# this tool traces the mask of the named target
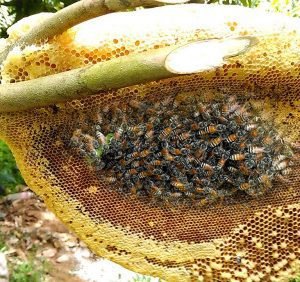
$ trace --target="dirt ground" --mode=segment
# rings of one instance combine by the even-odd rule
[[[68,231],[64,225],[56,218],[54,214],[47,210],[44,203],[31,193],[26,191],[27,194],[21,194],[16,195],[15,199],[6,198],[0,202],[0,233],[6,246],[4,252],[9,265],[16,265],[23,261],[33,261],[36,267],[46,265],[45,281],[52,282],[56,281],[65,282],[94,282],[103,281],[107,282],[130,281],[158,281],[158,279],[142,276],[128,270],[110,261],[94,256],[76,236]],[[25,195],[26,200],[19,198],[23,195]]]

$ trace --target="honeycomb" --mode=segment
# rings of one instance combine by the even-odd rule
[[[46,203],[48,207],[98,255],[112,260],[134,271],[160,277],[168,281],[286,281],[300,271],[300,160],[299,156],[300,129],[300,72],[299,57],[300,37],[299,20],[239,7],[195,5],[164,7],[125,13],[118,13],[101,17],[76,26],[57,37],[36,45],[13,49],[2,67],[2,83],[11,83],[35,78],[116,58],[136,52],[144,52],[170,45],[183,45],[189,41],[241,36],[255,36],[259,42],[243,54],[228,58],[221,67],[196,74],[180,76],[101,93],[90,97],[29,111],[0,114],[0,137],[8,143],[16,158],[19,167],[27,183]],[[75,154],[65,143],[77,128],[86,126],[85,117],[117,102],[161,100],[179,93],[184,99],[194,92],[205,93],[212,90],[235,95],[240,102],[247,96],[265,121],[272,120],[276,129],[286,142],[296,149],[291,172],[281,180],[275,181],[268,192],[260,197],[241,197],[232,202],[195,209],[184,207],[180,209],[149,205],[118,193],[105,179],[99,180],[95,172],[79,154]]]

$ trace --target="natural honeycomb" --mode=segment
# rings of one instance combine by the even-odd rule
[[[175,44],[182,45],[189,41],[232,36],[255,36],[259,41],[245,53],[228,59],[223,66],[206,72],[153,82],[100,93],[94,96],[61,104],[19,113],[4,113],[0,115],[0,136],[9,144],[15,155],[19,166],[28,184],[40,196],[62,221],[78,234],[94,252],[117,262],[135,271],[161,277],[169,281],[286,281],[300,270],[300,176],[299,152],[296,148],[291,172],[282,180],[273,182],[272,189],[260,197],[241,197],[230,203],[204,207],[200,210],[187,208],[175,209],[151,205],[122,195],[104,179],[100,179],[83,158],[66,145],[66,140],[71,138],[76,129],[86,127],[86,117],[114,103],[127,103],[131,101],[157,101],[179,94],[186,100],[192,92],[205,93],[210,89],[220,90],[227,95],[233,94],[239,104],[250,92],[249,101],[259,112],[263,120],[271,120],[276,130],[287,143],[299,148],[300,136],[300,101],[299,56],[300,36],[299,21],[279,15],[270,15],[244,8],[194,5],[184,5],[110,15],[81,24],[54,39],[36,46],[28,46],[23,51],[13,50],[3,65],[2,75],[4,83],[30,79],[126,55],[133,52],[140,52]],[[93,35],[88,34],[93,28]]]

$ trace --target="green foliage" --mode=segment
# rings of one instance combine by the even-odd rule
[[[290,282],[300,282],[300,274],[298,277],[291,279],[290,278]]]
[[[279,12],[283,13],[287,15],[295,17],[299,17],[300,15],[300,1],[298,0],[195,0],[191,2],[200,3],[212,4],[215,3],[229,5],[240,5],[251,8],[261,8],[268,11]]]
[[[7,246],[5,242],[5,238],[4,238],[3,234],[0,233],[0,252],[5,252],[7,250]]]
[[[9,281],[12,282],[39,282],[44,281],[44,277],[45,273],[46,272],[48,267],[45,261],[42,265],[37,265],[32,261],[26,261],[28,262],[23,262],[13,267],[11,275]]]
[[[14,23],[25,17],[38,13],[43,12],[55,12],[65,7],[78,1],[79,0],[62,0],[64,1],[56,0],[0,0],[0,37],[7,37],[6,29]]]
[[[78,1],[78,0],[8,0],[0,0],[0,37],[7,37],[6,29],[14,23],[23,18],[37,13],[44,12],[55,12],[65,7]],[[234,5],[241,5],[252,8],[258,7],[262,7],[267,10],[281,12],[291,16],[300,16],[300,0],[193,0],[190,2],[199,3],[205,3],[210,4],[214,3]]]
[[[24,184],[24,181],[17,167],[13,156],[7,145],[4,142],[0,141],[0,187],[5,190],[3,192],[2,190],[2,194],[11,193],[17,192],[16,187],[16,186],[20,184]],[[1,188],[0,189],[0,194],[1,196]]]
[[[142,275],[137,275],[137,276],[133,278],[132,282],[149,282],[153,281],[153,278]],[[161,282],[161,280],[157,280],[160,282]]]

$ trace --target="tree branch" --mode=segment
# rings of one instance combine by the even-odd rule
[[[140,6],[150,7],[151,6],[159,6],[164,4],[164,2],[176,4],[177,3],[184,3],[189,1],[187,0],[172,0],[174,1],[166,0],[136,0],[132,1],[116,0],[82,0],[71,5],[55,13],[50,17],[46,19],[40,24],[34,27],[27,33],[15,42],[11,42],[0,54],[0,64],[5,60],[9,52],[16,46],[23,46],[32,44],[39,41],[39,40],[52,38],[54,36],[62,33],[75,25],[90,19],[112,12]]]
[[[20,111],[45,106],[79,98],[110,90],[170,77],[180,74],[188,74],[206,71],[222,66],[226,59],[246,52],[259,41],[255,38],[246,36],[241,37],[215,40],[217,39],[194,42],[181,46],[172,46],[137,54],[133,54],[90,66],[18,83],[0,85],[0,112]],[[213,54],[204,51],[215,49]]]
[[[0,112],[4,112],[21,111],[76,99],[95,94],[112,89],[117,89],[123,87],[160,79],[175,76],[171,72],[167,71],[164,65],[166,58],[171,51],[178,47],[174,46],[152,51],[147,53],[135,54],[87,67],[77,69],[28,81],[11,84],[0,85]]]

